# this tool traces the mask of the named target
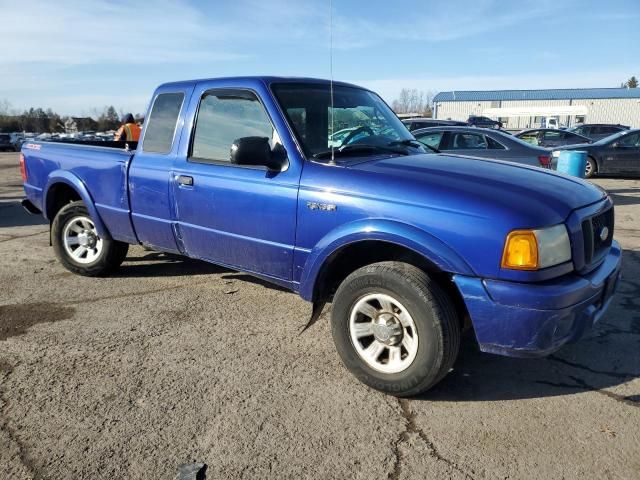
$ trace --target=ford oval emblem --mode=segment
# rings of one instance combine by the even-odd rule
[[[602,241],[604,241],[608,238],[609,232],[609,231],[608,227],[604,226],[605,227],[602,227],[599,233],[599,236]]]

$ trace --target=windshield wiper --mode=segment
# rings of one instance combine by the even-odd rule
[[[393,141],[388,144],[389,146],[398,145],[417,147],[426,147],[435,153],[442,153],[438,149],[429,145],[421,143],[417,140],[411,139],[401,140]]]
[[[401,155],[406,155],[410,154],[406,150],[394,148],[391,146],[384,146],[364,144],[350,144],[337,148],[331,149],[314,154],[312,158],[319,159],[331,157],[333,151],[333,156],[343,155],[351,153],[379,152],[400,154]]]

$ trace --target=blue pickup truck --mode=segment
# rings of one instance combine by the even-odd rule
[[[140,142],[85,145],[32,141],[23,146],[20,159],[26,197],[23,204],[31,213],[42,213],[51,223],[51,242],[58,260],[70,271],[86,276],[106,275],[122,264],[130,244],[143,245],[244,271],[290,289],[313,303],[312,321],[317,318],[326,302],[332,302],[331,327],[336,348],[346,367],[366,385],[399,396],[411,396],[430,388],[450,371],[458,354],[461,332],[472,328],[481,350],[509,356],[543,356],[576,339],[598,321],[610,303],[621,269],[621,248],[613,239],[614,217],[612,202],[605,191],[587,182],[538,168],[491,160],[439,154],[420,144],[375,92],[345,83],[299,78],[245,77],[176,82],[159,86],[152,98]],[[351,129],[337,146],[331,139],[334,131]]]

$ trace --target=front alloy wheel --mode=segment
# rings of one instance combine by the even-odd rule
[[[451,368],[457,356],[460,340],[460,322],[451,299],[427,273],[410,264],[389,261],[368,265],[353,272],[341,283],[334,296],[331,316],[332,334],[336,348],[345,366],[361,381],[372,388],[401,397],[415,395],[426,390],[443,378]]]
[[[380,293],[365,295],[353,306],[350,317],[350,330],[351,340],[358,354],[365,363],[373,369],[385,373],[399,373],[406,369],[414,360],[418,350],[418,333],[413,319],[401,302],[389,295]]]

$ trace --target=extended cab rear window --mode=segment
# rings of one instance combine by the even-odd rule
[[[143,150],[146,152],[159,153],[167,153],[171,151],[178,118],[184,98],[184,94],[180,92],[178,93],[167,93],[159,94],[155,100],[149,117],[143,143]]]

